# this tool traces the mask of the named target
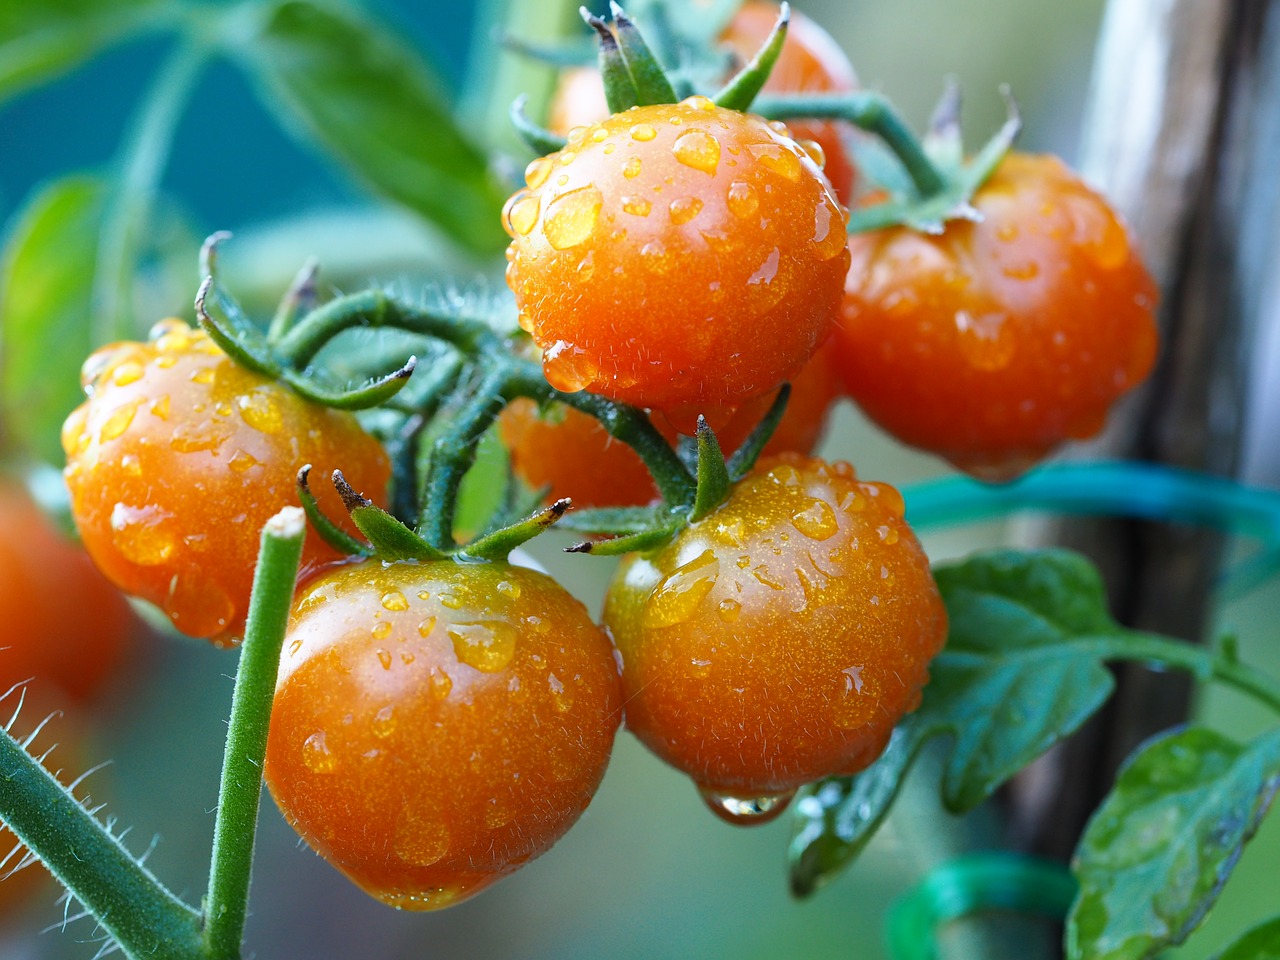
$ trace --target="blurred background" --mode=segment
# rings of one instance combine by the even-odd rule
[[[891,902],[935,864],[994,831],[990,811],[958,823],[930,799],[931,771],[925,763],[885,829],[854,868],[805,903],[788,897],[785,871],[788,819],[744,831],[711,817],[685,779],[645,753],[624,731],[602,790],[579,825],[551,852],[477,899],[438,915],[398,914],[368,899],[301,844],[268,801],[264,803],[246,954],[263,958],[448,958],[525,960],[591,958],[886,958],[881,925]],[[379,202],[327,159],[280,128],[235,66],[216,61],[203,72],[180,123],[162,181],[169,256],[156,262],[141,299],[154,311],[137,319],[141,329],[175,309],[188,316],[197,281],[194,252],[200,237],[222,228],[236,233],[223,261],[226,279],[251,308],[266,312],[307,255],[318,255],[328,278],[341,286],[393,282],[413,291],[448,275],[477,290],[501,289],[501,260],[466,254],[414,216]],[[967,93],[965,127],[971,144],[995,129],[1004,117],[998,86],[1011,85],[1027,119],[1021,147],[1075,157],[1103,0],[896,0],[892,3],[801,0],[795,5],[826,28],[850,55],[864,85],[885,91],[919,129],[948,76],[957,77]],[[91,793],[132,829],[130,848],[141,850],[158,837],[148,865],[176,891],[192,899],[204,888],[225,719],[229,709],[235,655],[196,642],[147,635],[132,665],[90,715],[76,721],[83,765],[113,761],[90,780]],[[9,221],[40,183],[73,170],[110,168],[120,155],[122,134],[172,41],[151,36],[115,47],[68,75],[0,104],[0,220]],[[503,0],[446,3],[381,0],[366,6],[426,55],[476,137],[498,137],[518,170],[526,160],[484,111],[476,91],[512,66],[494,66],[488,37],[505,15]],[[1273,866],[1280,854],[1280,824],[1274,817],[1249,852],[1205,931],[1176,957],[1204,958],[1276,905]],[[51,886],[0,917],[0,957],[15,960],[92,957],[96,935],[89,920],[56,930],[63,911]],[[856,462],[860,475],[904,485],[944,473],[939,462],[897,446],[844,404],[835,415],[822,453]],[[1217,622],[1239,632],[1243,658],[1280,670],[1274,630],[1280,587],[1275,579],[1247,597],[1218,606]],[[563,539],[543,537],[533,552],[597,614],[613,561],[563,556]],[[956,556],[1012,536],[1008,523],[928,533],[923,538],[933,560]],[[1216,690],[1197,706],[1204,717],[1240,735],[1260,727],[1264,717]],[[544,93],[552,71],[521,64],[519,74]],[[60,739],[57,719],[41,742]],[[535,11],[536,0],[511,0]]]

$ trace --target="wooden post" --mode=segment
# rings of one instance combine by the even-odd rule
[[[1084,451],[1085,456],[1143,459],[1234,477],[1241,459],[1252,350],[1266,317],[1269,277],[1280,261],[1280,0],[1112,0],[1105,15],[1087,113],[1082,166],[1085,176],[1114,202],[1129,221],[1161,289],[1162,354],[1152,381],[1120,410],[1105,438]],[[1120,763],[1143,739],[1186,718],[1191,688],[1184,678],[1133,668],[1118,669],[1118,695],[1090,727],[1029,771],[1013,790],[1013,826],[1021,841],[1039,852],[1068,857],[1088,816],[1109,788]],[[1083,550],[1101,565],[1116,613],[1131,626],[1205,642],[1223,544],[1220,537],[1200,531],[1132,521],[1079,519],[1038,525],[1034,538]]]

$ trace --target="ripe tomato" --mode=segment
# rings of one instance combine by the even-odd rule
[[[859,482],[849,465],[791,455],[758,464],[719,508],[652,554],[632,556],[622,563],[607,593],[604,621],[622,656],[626,726],[661,758],[691,776],[713,810],[730,821],[758,822],[777,814],[799,786],[825,776],[855,774],[881,754],[896,721],[918,705],[929,662],[944,642],[948,620],[926,558],[904,519],[902,497],[888,484]]]
[[[284,505],[297,502],[295,479],[298,469],[310,462],[321,477],[340,467],[355,489],[383,502],[390,469],[384,451],[350,414],[312,405],[286,387],[236,365],[203,332],[171,319],[155,326],[149,343],[122,343],[103,348],[87,359],[82,376],[89,399],[69,417],[62,432],[75,520],[91,557],[111,580],[127,592],[161,606],[180,632],[228,642],[243,629],[262,525]],[[337,556],[312,532],[302,555],[306,567]],[[317,484],[317,497],[329,516],[346,518],[341,502],[328,484]]]
[[[833,38],[816,22],[793,10],[786,40],[763,91],[770,94],[847,92],[857,89],[858,83],[854,68]],[[605,118],[609,114],[599,70],[583,67],[563,72],[553,97],[549,117],[549,129],[564,134],[578,126],[588,126]],[[856,173],[844,141],[853,131],[847,123],[796,120],[788,124],[795,140],[817,142],[825,158],[824,170],[841,203],[849,205]],[[778,18],[778,4],[752,1],[740,7],[721,38],[743,63],[749,61],[764,43]]]
[[[0,480],[0,617],[5,627],[0,654],[0,694],[24,679],[34,678],[32,686],[51,704],[62,706],[63,694],[75,702],[89,701],[108,683],[128,652],[136,623],[125,599],[99,572],[81,548],[59,532],[18,482]]]
[[[612,439],[596,419],[569,408],[560,408],[548,416],[540,416],[536,403],[523,398],[508,406],[500,417],[502,436],[510,452],[513,469],[531,488],[548,487],[552,498],[570,496],[577,507],[641,505],[659,496],[643,461],[625,444]],[[793,381],[791,397],[783,417],[764,451],[766,455],[787,452],[810,453],[819,442],[830,410],[838,394],[839,377],[830,340],[811,359]],[[735,410],[708,411],[708,417],[726,454],[738,449],[775,399],[773,393],[751,400]],[[654,416],[655,425],[673,443],[687,418],[678,416],[678,424],[659,411]]]
[[[965,471],[987,480],[1010,480],[1069,438],[1087,438],[1101,430],[1110,404],[1149,374],[1157,351],[1156,289],[1115,212],[1054,157],[1010,154],[972,200],[983,222],[952,221],[938,237],[898,228],[851,237],[852,259],[837,338],[848,392],[872,419],[902,441],[940,455]]]
[[[587,389],[639,406],[663,409],[734,404],[768,392],[795,375],[830,331],[847,265],[846,214],[808,154],[776,127],[695,96],[679,104],[637,107],[585,129],[561,151],[534,161],[526,172],[527,188],[509,199],[504,218],[512,238],[507,278],[516,297],[521,323],[543,351],[544,374],[555,387],[568,391]]]
[[[547,575],[502,563],[472,564],[369,561],[337,568],[306,586],[295,599],[273,707],[265,774],[276,803],[309,844],[372,896],[396,907],[425,911],[460,902],[547,850],[583,812],[601,780],[620,719],[621,698],[616,660],[606,638],[577,601]]]

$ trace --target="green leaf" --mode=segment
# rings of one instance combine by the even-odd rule
[[[1242,745],[1208,729],[1195,727],[1159,735],[1134,754],[1120,773],[1113,790],[1089,822],[1076,853],[1074,869],[1082,888],[1068,921],[1068,956],[1093,960],[1141,960],[1159,955],[1167,947],[1179,944],[1202,922],[1232,871],[1245,843],[1252,837],[1280,785],[1280,729]],[[1280,943],[1280,935],[1274,929],[1259,942]]]
[[[1253,928],[1214,960],[1280,960],[1280,916]]]
[[[69,70],[111,44],[138,30],[155,26],[156,0],[5,0],[0,5],[0,102]]]
[[[499,222],[505,191],[489,173],[486,155],[465,137],[450,115],[444,90],[419,56],[398,37],[350,9],[302,0],[284,0],[268,7],[242,52],[244,60],[263,87],[265,104],[281,113],[285,124],[318,143],[378,192],[426,217],[472,251],[485,254],[500,250],[506,239]]]
[[[62,463],[59,431],[63,420],[83,400],[78,369],[91,349],[92,292],[97,259],[99,234],[107,193],[105,183],[91,176],[72,176],[43,187],[20,213],[5,245],[0,270],[0,405],[9,438],[46,462]]]
[[[923,744],[937,736],[950,737],[940,756],[944,772],[943,800],[951,810],[962,811],[977,805],[1022,768],[1081,725],[1105,701],[1114,683],[1103,661],[1121,656],[1134,641],[1107,614],[1101,581],[1087,559],[1066,551],[994,551],[934,570],[949,614],[949,638],[945,650],[933,661],[920,708],[901,723],[884,755],[860,775],[824,781],[809,790],[795,807],[794,836],[790,852],[792,888],[803,896],[851,861],[865,847],[887,813],[903,777]]]

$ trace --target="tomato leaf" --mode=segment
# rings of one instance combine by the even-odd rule
[[[0,404],[9,439],[49,463],[62,463],[59,435],[62,421],[82,399],[78,369],[92,347],[91,320],[92,295],[101,222],[108,188],[97,177],[74,176],[56,181],[40,190],[20,213],[9,234],[0,263],[0,333],[4,349],[0,357]]]
[[[1252,929],[1215,958],[1215,960],[1280,960],[1280,917],[1276,917]]]
[[[506,242],[498,219],[506,192],[489,173],[486,155],[465,137],[450,115],[443,89],[421,58],[395,35],[350,9],[301,0],[284,0],[268,6],[242,51],[242,60],[260,83],[267,106],[280,113],[287,126],[323,147],[372,188],[435,223],[455,240],[477,253],[493,253]]]
[[[972,808],[1052,745],[1076,730],[1105,701],[1114,683],[1103,661],[1123,656],[1134,640],[1107,615],[1102,584],[1095,569],[1082,557],[1066,551],[994,551],[934,570],[949,615],[948,645],[932,663],[921,707],[900,725],[889,747],[877,762],[856,777],[825,780],[806,791],[796,806],[790,859],[792,889],[805,896],[858,855],[886,816],[901,780],[923,744],[939,735],[948,738],[941,753],[944,803],[956,812]]]
[[[0,103],[24,90],[69,70],[107,46],[140,29],[154,26],[155,0],[5,0],[0,5]]]
[[[1243,745],[1208,729],[1193,727],[1159,735],[1137,751],[1122,770],[1111,793],[1091,819],[1076,852],[1074,869],[1082,888],[1068,921],[1068,956],[1095,960],[1138,960],[1157,956],[1167,947],[1182,943],[1206,916],[1280,786],[1280,730],[1273,730]],[[1280,936],[1274,929],[1269,935],[1272,944],[1280,943]]]

